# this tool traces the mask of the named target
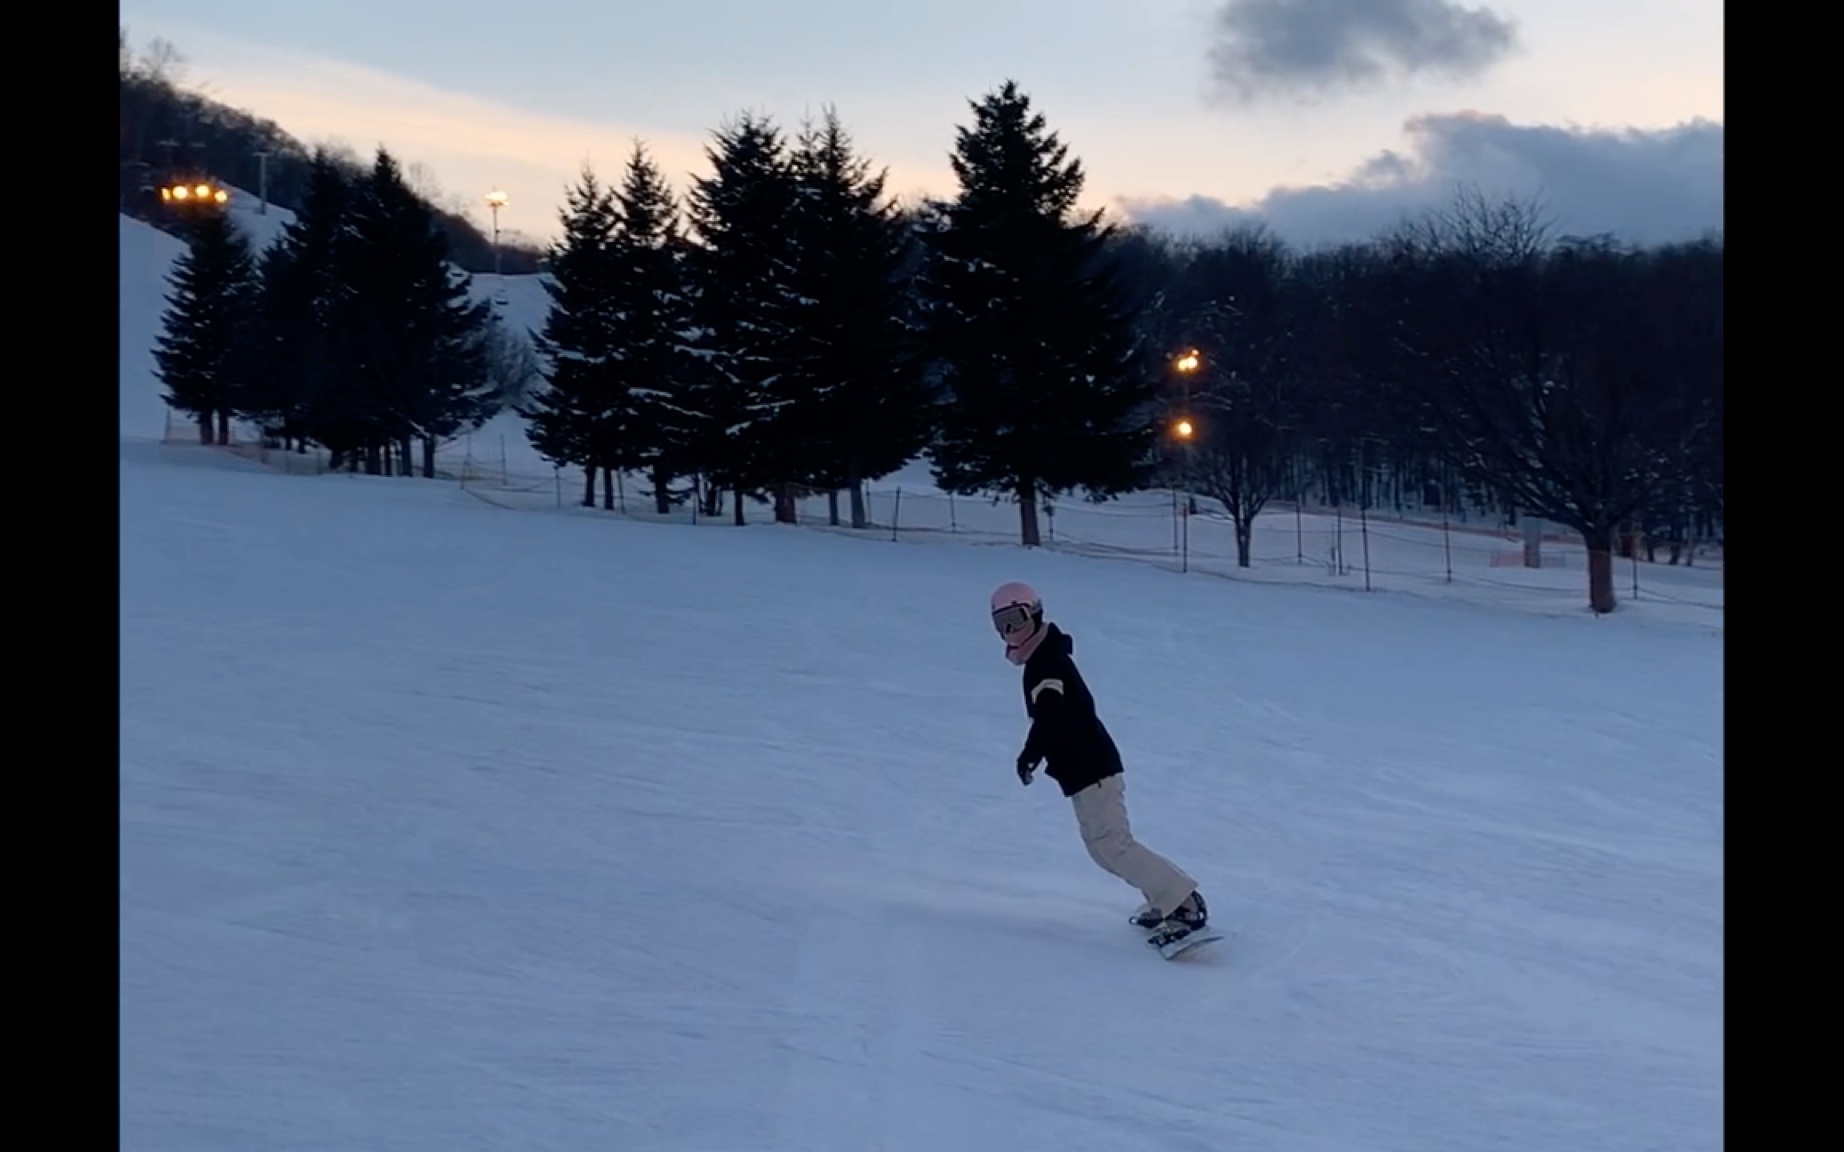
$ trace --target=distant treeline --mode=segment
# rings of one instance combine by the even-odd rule
[[[1721,532],[1723,512],[1723,246],[1720,238],[1639,250],[1610,237],[1553,237],[1537,205],[1469,193],[1366,243],[1299,252],[1259,228],[1184,244],[1143,230],[1116,231],[1076,212],[1083,170],[1014,84],[976,101],[949,158],[961,184],[957,197],[899,213],[833,114],[789,138],[766,117],[743,116],[714,134],[710,172],[676,200],[641,148],[612,189],[587,172],[568,200],[566,236],[552,265],[554,302],[541,344],[548,385],[527,408],[534,445],[552,461],[584,470],[584,503],[615,473],[650,473],[659,508],[694,497],[713,515],[722,490],[741,524],[746,500],[772,501],[777,519],[793,519],[798,494],[846,491],[856,499],[860,486],[924,454],[944,489],[1017,501],[1022,542],[1036,545],[1040,502],[1079,489],[1099,498],[1153,484],[1179,484],[1220,502],[1234,521],[1244,567],[1253,519],[1275,497],[1370,507],[1389,499],[1457,508],[1460,502],[1556,521],[1581,533],[1590,551],[1593,606],[1612,609],[1611,557],[1640,533],[1680,544]]]
[[[227,443],[233,418],[257,423],[276,446],[302,451],[311,443],[330,449],[333,467],[376,474],[413,474],[419,444],[421,473],[433,477],[436,449],[443,440],[482,423],[537,382],[537,365],[525,336],[507,331],[488,301],[473,298],[470,275],[454,267],[445,231],[426,202],[410,191],[394,158],[381,150],[370,170],[355,176],[323,153],[314,158],[296,217],[259,253],[222,207],[198,203],[171,218],[189,244],[168,277],[172,287],[154,355],[168,405],[196,420],[202,443]]]
[[[119,32],[121,116],[120,161],[120,211],[166,228],[170,218],[159,211],[158,187],[171,180],[204,177],[227,183],[254,195],[266,190],[269,202],[293,212],[302,205],[314,151],[270,122],[178,86],[182,57],[171,45],[156,40],[143,55],[133,53],[125,29]],[[491,272],[495,266],[492,239],[460,214],[430,203],[456,265],[470,272]],[[541,267],[542,251],[527,243],[509,243],[502,233],[502,269],[507,275],[535,273]],[[368,167],[356,154],[327,149],[328,156],[352,178],[362,177]]]
[[[551,462],[582,471],[582,502],[612,504],[614,475],[643,474],[661,511],[689,501],[743,523],[753,502],[790,521],[803,494],[849,495],[852,525],[865,526],[862,486],[924,456],[943,489],[1016,502],[1023,544],[1037,545],[1042,503],[1082,490],[1096,500],[1150,486],[1178,485],[1221,503],[1235,524],[1244,566],[1252,521],[1276,497],[1367,508],[1389,501],[1540,517],[1580,532],[1589,552],[1590,605],[1613,610],[1612,556],[1641,534],[1680,545],[1723,532],[1723,244],[1720,238],[1640,249],[1608,236],[1554,236],[1537,205],[1472,193],[1365,242],[1303,252],[1256,228],[1189,243],[1078,213],[1083,168],[1014,83],[976,100],[949,156],[960,186],[953,198],[899,209],[833,112],[789,135],[764,116],[742,115],[713,133],[709,173],[676,196],[641,145],[612,184],[586,170],[567,196],[564,236],[546,258],[551,307],[536,341],[537,388],[511,359],[493,386],[471,343],[366,345],[398,327],[438,334],[455,308],[432,286],[418,312],[390,313],[431,257],[406,209],[346,254],[309,238],[378,216],[400,182],[385,156],[350,197],[303,195],[293,252],[320,277],[308,300],[279,306],[274,325],[319,315],[314,356],[282,355],[308,417],[273,399],[240,408],[293,439],[332,444],[353,461],[418,435],[428,443],[484,417],[477,397],[519,395],[533,445]]]

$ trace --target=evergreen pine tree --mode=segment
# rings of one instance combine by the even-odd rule
[[[1038,501],[1083,488],[1096,500],[1137,486],[1154,440],[1147,416],[1153,380],[1140,361],[1132,311],[1104,250],[1109,233],[1095,216],[1075,217],[1083,170],[1012,81],[972,105],[975,123],[959,130],[951,161],[961,187],[956,200],[939,207],[926,236],[932,250],[921,291],[924,331],[950,391],[939,434],[930,451],[936,481],[951,492],[999,492],[1018,500],[1022,543],[1039,544]]]
[[[360,395],[360,413],[370,427],[369,453],[394,448],[400,474],[411,475],[411,443],[421,439],[423,476],[433,478],[435,449],[440,441],[485,419],[484,400],[491,390],[485,354],[491,303],[471,298],[469,277],[448,261],[447,240],[429,207],[407,186],[393,156],[381,149],[367,178],[358,185],[341,262],[341,292],[335,304],[336,330],[351,354]]]
[[[686,249],[673,193],[643,145],[635,143],[620,189],[614,195],[616,227],[609,245],[612,295],[610,313],[616,373],[627,416],[622,456],[624,463],[648,474],[657,513],[667,515],[676,499],[672,481],[693,471],[692,448],[697,427],[695,383],[703,366],[690,352],[694,324],[685,263]]]
[[[257,287],[250,314],[252,330],[248,347],[247,386],[241,390],[237,415],[260,425],[266,436],[283,437],[291,447],[302,433],[300,405],[295,401],[299,391],[296,368],[280,352],[291,334],[289,330],[302,313],[298,306],[290,307],[288,288],[294,259],[284,236],[278,236],[256,259],[253,274]]]
[[[253,256],[247,241],[223,211],[209,211],[192,221],[188,231],[189,248],[175,263],[167,278],[172,288],[154,352],[158,376],[166,386],[165,400],[171,408],[196,418],[202,444],[228,444],[230,415],[239,408],[242,371],[249,362],[246,351],[257,284]]]
[[[931,431],[930,395],[916,341],[908,285],[916,247],[908,223],[884,196],[885,178],[855,153],[853,143],[834,110],[828,108],[821,123],[804,127],[791,157],[799,194],[793,221],[795,295],[798,302],[789,363],[799,401],[793,408],[795,434],[803,448],[801,480],[833,494],[832,521],[837,524],[836,490],[849,489],[853,527],[867,526],[861,481],[889,474],[916,456]]]
[[[697,318],[705,367],[695,404],[701,421],[694,451],[710,481],[732,493],[735,524],[745,524],[744,501],[795,477],[794,446],[774,420],[791,401],[785,372],[791,312],[791,221],[794,193],[781,133],[767,119],[744,115],[732,126],[719,130],[707,152],[714,173],[694,181],[688,214],[698,242],[691,251]]]
[[[258,271],[260,281],[253,375],[259,386],[250,395],[245,416],[281,433],[303,451],[309,439],[334,450],[334,467],[363,437],[347,408],[352,376],[340,363],[341,345],[334,337],[331,309],[339,293],[339,261],[353,195],[349,177],[323,148],[313,158],[302,205],[260,259]]]
[[[566,204],[561,216],[564,234],[550,252],[550,275],[543,281],[551,302],[543,327],[534,340],[546,385],[519,411],[528,421],[528,438],[542,456],[557,465],[583,467],[585,475],[584,507],[594,507],[596,471],[609,467],[610,425],[619,418],[612,368],[616,353],[612,316],[615,306],[613,247],[618,220],[612,191],[600,185],[593,172],[585,168],[576,187],[566,190]],[[604,496],[609,507],[613,506],[612,483]]]

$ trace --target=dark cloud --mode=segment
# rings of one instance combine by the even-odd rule
[[[1517,45],[1517,30],[1511,21],[1484,7],[1469,8],[1448,0],[1225,0],[1215,13],[1215,39],[1210,51],[1211,72],[1220,95],[1231,102],[1249,103],[1270,96],[1314,97],[1340,89],[1363,89],[1415,75],[1457,80],[1476,76],[1509,55]]]
[[[1538,199],[1559,234],[1613,233],[1635,243],[1652,243],[1695,237],[1723,225],[1724,127],[1701,119],[1666,130],[1591,130],[1511,123],[1501,116],[1454,114],[1422,116],[1407,123],[1408,150],[1383,152],[1362,163],[1344,181],[1320,186],[1276,188],[1254,204],[1236,208],[1204,195],[1181,200],[1122,200],[1119,207],[1134,221],[1179,234],[1210,235],[1241,224],[1262,223],[1293,243],[1306,246],[1370,238],[1404,218],[1450,202],[1459,188],[1472,188],[1494,198],[1509,195]]]

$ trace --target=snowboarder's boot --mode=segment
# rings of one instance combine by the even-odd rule
[[[1162,927],[1168,930],[1183,929],[1179,934],[1201,928],[1208,922],[1207,906],[1200,892],[1195,892],[1169,916],[1161,916],[1149,902],[1142,904],[1130,920],[1135,926],[1148,931]]]
[[[1165,918],[1165,922],[1168,927],[1181,927],[1187,932],[1201,929],[1207,924],[1208,918],[1207,904],[1199,891],[1194,891],[1171,915]]]
[[[1169,946],[1203,929],[1207,923],[1207,907],[1201,894],[1195,892],[1170,915],[1149,930],[1148,942],[1163,951]]]

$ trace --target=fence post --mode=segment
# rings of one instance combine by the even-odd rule
[[[1296,563],[1304,565],[1302,508],[1304,496],[1304,488],[1302,487],[1295,500],[1296,538]]]
[[[891,541],[896,543],[898,536],[898,523],[900,515],[900,503],[902,490],[899,484],[895,491],[891,530]]]
[[[947,495],[950,513],[950,533],[957,533],[958,529],[957,524],[957,515],[954,494],[951,490]]]
[[[1443,490],[1442,515],[1443,541],[1446,577],[1445,582],[1451,584],[1452,578],[1451,545],[1450,538],[1446,492]]]
[[[561,485],[561,469],[559,465],[554,465],[554,480],[556,504],[557,508],[561,509],[563,505]]]
[[[1188,573],[1188,547],[1189,521],[1191,514],[1188,501],[1180,510],[1182,525],[1181,573]]]
[[[1365,588],[1367,592],[1371,590],[1371,577],[1370,560],[1368,548],[1367,521],[1367,502],[1360,505],[1360,527],[1362,539],[1362,547],[1365,576]]]

